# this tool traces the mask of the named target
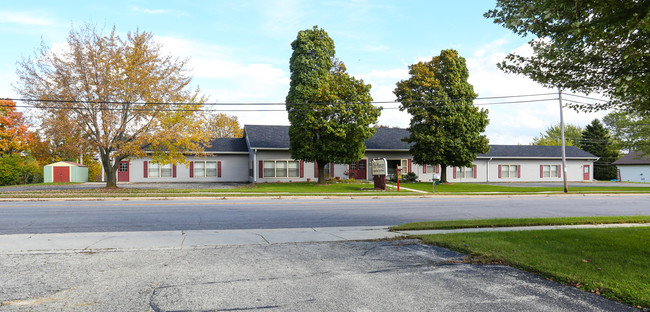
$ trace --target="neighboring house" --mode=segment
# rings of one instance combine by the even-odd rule
[[[643,182],[647,183],[650,182],[650,156],[644,156],[638,152],[631,152],[612,163],[612,164],[617,166],[617,178],[619,181],[634,182]]]
[[[188,156],[189,165],[158,165],[151,162],[149,158],[126,161],[120,167],[117,181],[148,182],[156,181],[179,182],[288,182],[316,180],[318,176],[317,167],[314,163],[291,159],[289,144],[288,126],[247,125],[244,129],[244,139],[216,139],[206,151],[207,157]],[[448,180],[452,182],[517,182],[562,181],[561,154],[561,146],[511,145],[491,145],[490,153],[478,155],[472,166],[467,168],[446,167]],[[416,173],[421,181],[431,181],[433,174],[440,174],[440,166],[434,164],[426,166],[415,164],[409,151],[409,144],[401,140],[408,135],[407,129],[391,128],[378,128],[376,134],[365,142],[366,146],[365,156],[357,162],[350,164],[326,164],[324,169],[330,177],[347,178],[346,173],[352,171],[355,179],[372,179],[370,161],[375,158],[387,158],[389,174],[395,174],[397,164],[404,169],[403,173],[410,172]],[[597,157],[570,145],[566,150],[567,160],[567,181],[587,181],[593,179],[593,163]]]

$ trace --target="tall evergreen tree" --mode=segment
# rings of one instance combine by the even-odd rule
[[[609,132],[598,119],[594,119],[591,124],[587,125],[582,133],[582,137],[579,142],[582,149],[600,158],[594,163],[594,179],[599,180],[610,180],[616,178],[616,167],[610,164],[620,157],[620,154],[613,142]]]
[[[319,174],[318,183],[325,183],[324,166],[328,163],[349,163],[357,161],[362,158],[365,152],[364,142],[376,132],[372,125],[376,123],[381,110],[373,106],[370,91],[371,86],[349,75],[343,63],[335,59],[335,51],[333,41],[324,30],[314,25],[313,29],[300,31],[296,39],[292,44],[293,53],[290,60],[291,81],[286,103],[290,124],[289,130],[291,155],[293,159],[316,162]]]
[[[469,166],[479,153],[486,153],[489,149],[487,137],[482,134],[488,124],[488,110],[480,109],[473,105],[473,101],[477,96],[468,80],[469,75],[465,59],[459,56],[456,50],[442,50],[440,56],[433,57],[431,61],[419,63],[409,66],[410,79],[397,82],[397,88],[393,91],[401,103],[400,110],[406,110],[411,116],[409,129],[410,133],[405,141],[413,144],[410,150],[415,162],[419,164],[440,164],[442,168],[441,181],[447,182],[446,167],[450,165],[462,167]]]

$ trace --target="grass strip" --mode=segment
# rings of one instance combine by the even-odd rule
[[[527,218],[511,219],[507,218],[497,219],[451,220],[453,221],[430,221],[409,223],[391,227],[390,231],[424,230],[474,228],[485,228],[504,227],[527,226],[557,225],[608,224],[633,223],[650,223],[650,216],[636,215],[638,216],[605,216],[583,217],[538,218]]]
[[[478,263],[506,264],[563,283],[575,286],[583,290],[600,294],[607,298],[619,301],[638,308],[650,307],[650,243],[650,227],[630,228],[580,229],[503,232],[460,233],[417,236],[425,243],[451,249],[468,255],[469,262]]]
[[[529,193],[552,192],[558,192],[563,193],[563,187],[540,187],[518,186],[504,186],[470,183],[454,183],[450,184],[440,184],[436,186],[436,193],[488,193],[492,192],[497,193]],[[650,192],[650,187],[645,187],[625,186],[626,182],[618,186],[595,186],[573,187],[569,187],[569,192],[574,193],[609,192],[632,192],[643,193]],[[428,192],[432,192],[432,183],[428,182],[413,183],[401,184],[404,187]]]

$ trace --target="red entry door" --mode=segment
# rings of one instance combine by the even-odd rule
[[[129,162],[127,161],[122,161],[119,163],[118,172],[118,182],[128,182],[129,180]]]
[[[358,180],[366,180],[367,178],[367,160],[363,159],[358,162],[351,164],[351,170],[353,167],[355,171],[356,169],[356,173],[354,178]]]
[[[586,180],[590,180],[590,165],[584,165],[583,170],[583,180],[588,181]]]
[[[60,166],[57,166],[53,167],[53,182],[70,182],[70,168],[66,166],[58,167]]]

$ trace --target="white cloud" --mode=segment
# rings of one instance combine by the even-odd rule
[[[47,17],[40,13],[36,12],[18,12],[4,11],[0,11],[0,23],[5,23],[25,25],[48,26],[54,24],[53,20]]]
[[[136,12],[144,13],[149,14],[155,15],[160,14],[167,14],[172,12],[171,10],[167,9],[155,9],[141,8],[137,6],[133,6],[131,9]]]

